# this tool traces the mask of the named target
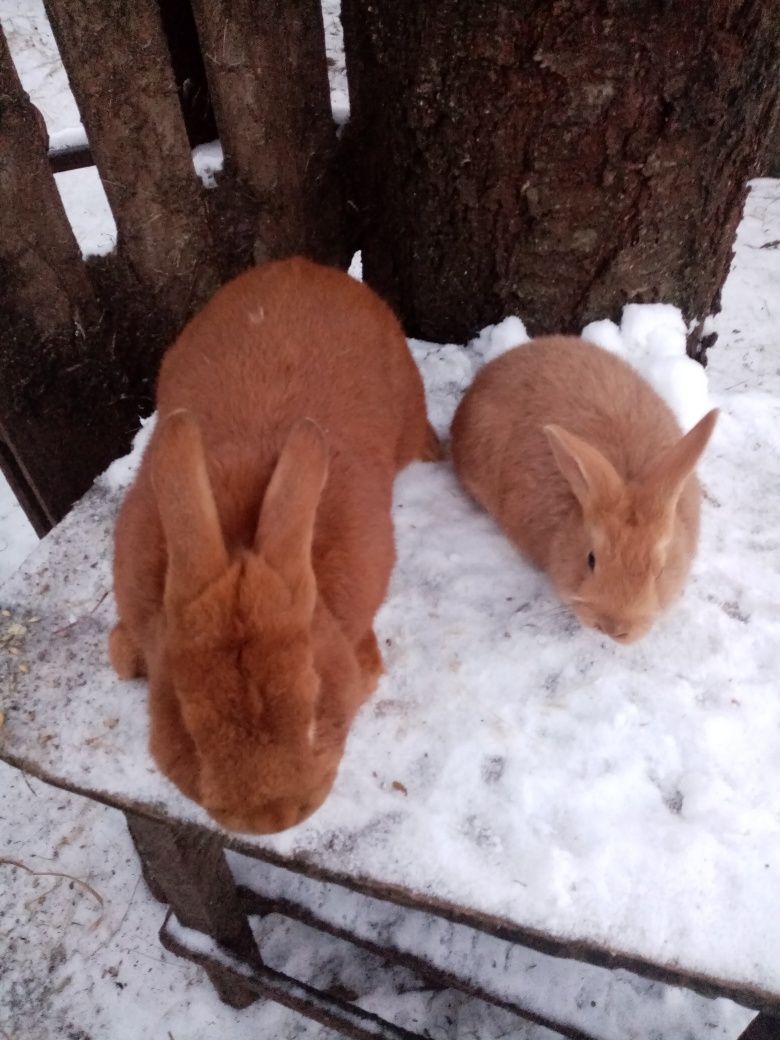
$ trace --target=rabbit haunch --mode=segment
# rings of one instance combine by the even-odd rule
[[[439,447],[427,421],[422,383],[398,322],[386,305],[367,288],[340,272],[297,258],[252,269],[222,288],[181,334],[163,359],[157,392],[158,422],[116,523],[114,574],[119,621],[109,640],[112,663],[120,677],[148,675],[151,752],[163,773],[227,827],[261,834],[296,825],[320,805],[332,787],[352,717],[377,683],[383,664],[371,625],[385,594],[395,557],[391,505],[394,476],[410,460],[434,458]]]
[[[547,573],[558,591],[584,623],[624,643],[638,639],[681,592],[695,552],[699,527],[700,489],[693,471],[714,427],[717,412],[711,411],[684,437],[669,407],[631,366],[601,348],[574,337],[548,337],[511,350],[483,368],[458,408],[452,427],[453,456],[457,473],[469,493],[493,516],[524,555]]]

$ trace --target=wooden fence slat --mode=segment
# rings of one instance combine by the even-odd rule
[[[252,248],[255,263],[301,252],[323,262],[345,263],[348,259],[344,240],[343,201],[336,165],[337,141],[331,112],[320,0],[192,0],[220,137],[225,152],[225,166],[252,195],[260,210]]]
[[[211,249],[205,206],[196,176],[156,0],[45,0],[45,5],[117,225],[119,251],[130,266],[151,309],[170,318],[173,327],[179,326],[217,288],[218,280]]]
[[[61,517],[112,457],[112,445],[96,433],[100,428],[99,405],[94,413],[73,417],[61,374],[67,369],[74,371],[84,363],[86,353],[85,330],[100,323],[100,315],[88,274],[66,216],[49,166],[46,135],[41,118],[22,89],[3,34],[0,30],[0,292],[0,466],[40,535]]]
[[[0,198],[0,247],[3,251],[4,278],[0,282],[0,290],[9,296],[14,309],[29,316],[41,333],[53,328],[72,327],[79,311],[86,312],[96,304],[78,246],[66,216],[46,159],[48,143],[37,112],[21,86],[4,37],[0,31]],[[8,273],[16,275],[13,287],[8,284]],[[5,271],[5,265],[11,265],[11,272]]]

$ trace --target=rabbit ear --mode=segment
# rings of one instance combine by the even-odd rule
[[[545,425],[544,429],[559,468],[575,495],[583,506],[592,502],[595,498],[616,497],[621,491],[624,485],[622,480],[610,462],[594,447],[582,439],[556,425]]]
[[[713,409],[704,416],[689,432],[653,461],[643,477],[642,482],[646,492],[650,494],[666,508],[674,508],[686,481],[692,473],[712,434],[718,415],[718,409]]]
[[[287,438],[266,491],[260,513],[255,544],[267,562],[291,584],[295,584],[308,577],[313,578],[311,554],[317,508],[328,473],[328,450],[322,430],[313,420],[303,419],[294,425]]]
[[[158,435],[152,462],[152,479],[166,542],[168,557],[165,596],[182,603],[193,599],[224,572],[229,562],[215,502],[207,471],[200,432],[192,414],[180,409],[164,419]]]

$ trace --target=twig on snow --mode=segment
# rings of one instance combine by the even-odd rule
[[[60,879],[66,879],[80,886],[88,892],[97,902],[100,908],[100,916],[93,926],[93,929],[98,927],[102,920],[104,907],[104,898],[91,885],[79,878],[62,872],[42,871],[37,871],[22,862],[8,858],[0,858],[0,866],[7,865],[15,867],[24,871],[33,876],[40,877],[54,877]]]
[[[128,915],[131,906],[135,897],[142,876],[139,874],[127,905],[123,914],[116,928],[87,956],[87,961],[96,953],[107,945],[118,933],[121,929]]]

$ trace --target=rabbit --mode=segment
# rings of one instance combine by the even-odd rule
[[[452,458],[458,477],[471,496],[491,514],[524,556],[548,575],[557,591],[583,623],[626,645],[642,637],[682,591],[697,546],[701,491],[693,470],[714,429],[718,410],[710,411],[685,437],[669,407],[630,365],[602,348],[575,337],[551,335],[512,349],[483,368],[459,405],[451,429]]]
[[[150,750],[161,771],[227,829],[264,834],[298,824],[320,806],[332,787],[351,721],[378,681],[383,662],[372,625],[387,588],[395,556],[391,509],[394,475],[410,461],[438,458],[438,440],[427,420],[423,383],[393,312],[367,287],[339,271],[296,258],[251,269],[223,287],[189,323],[163,357],[157,389],[158,421],[116,522],[114,584],[119,619],[109,638],[109,658],[119,678],[149,677]]]

